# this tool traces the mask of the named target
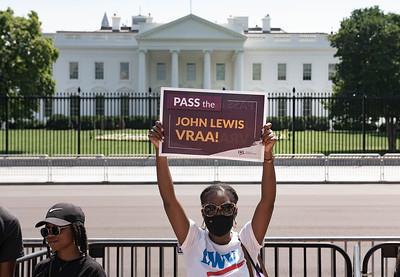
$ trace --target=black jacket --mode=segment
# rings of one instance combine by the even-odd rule
[[[36,265],[34,270],[33,277],[106,277],[105,272],[101,265],[92,258],[88,256],[82,256],[75,260],[71,261],[64,261],[58,258],[56,254],[50,258],[42,261]]]

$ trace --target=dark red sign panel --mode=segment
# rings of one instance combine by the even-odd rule
[[[162,88],[161,95],[161,117],[165,130],[165,139],[160,150],[160,155],[191,155],[212,156],[218,158],[228,158],[246,160],[262,160],[261,130],[264,122],[265,114],[265,96],[261,93],[203,90],[167,88]]]

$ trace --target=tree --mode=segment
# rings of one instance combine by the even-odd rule
[[[330,36],[331,45],[337,49],[335,56],[340,59],[334,79],[334,94],[336,98],[329,107],[333,115],[343,119],[354,118],[360,118],[364,109],[368,118],[374,120],[384,117],[388,139],[389,151],[392,152],[396,150],[396,131],[400,126],[400,15],[391,13],[386,14],[376,6],[371,8],[354,10],[349,18],[343,20],[338,32]],[[362,107],[362,99],[367,99],[369,105]],[[378,98],[383,100],[377,102]]]
[[[28,97],[47,96],[54,94],[55,82],[52,78],[52,66],[58,56],[58,51],[53,45],[52,40],[43,36],[40,29],[41,25],[36,12],[31,11],[26,18],[14,16],[13,10],[9,8],[4,11],[0,11],[0,122],[5,121],[6,117],[16,120],[21,119],[31,118],[34,111],[38,110],[39,106],[38,102]],[[6,97],[10,97],[8,100],[8,108],[6,105]],[[5,114],[8,110],[8,116]]]

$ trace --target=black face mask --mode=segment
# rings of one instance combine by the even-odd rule
[[[233,225],[234,219],[234,215],[230,216],[216,215],[217,216],[209,217],[204,217],[205,223],[206,226],[210,233],[217,236],[222,236],[228,233],[231,229]]]

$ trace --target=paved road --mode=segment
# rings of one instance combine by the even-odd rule
[[[400,185],[393,185],[377,184],[375,185],[278,185],[278,195],[274,215],[268,232],[269,236],[393,236],[400,235],[400,222],[399,218],[400,204]],[[76,185],[64,186],[60,185],[10,186],[1,185],[0,190],[0,205],[7,207],[20,218],[24,237],[39,237],[39,232],[32,226],[43,217],[48,207],[59,201],[70,201],[82,206],[87,216],[87,225],[90,237],[132,237],[144,238],[149,237],[174,237],[164,213],[156,185]],[[176,185],[176,192],[189,216],[201,224],[199,195],[204,186],[196,185]],[[259,185],[236,185],[239,195],[239,204],[238,227],[242,226],[251,216],[256,202],[259,196]]]

